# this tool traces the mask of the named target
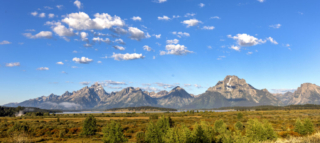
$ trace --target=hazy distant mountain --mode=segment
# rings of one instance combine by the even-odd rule
[[[285,105],[288,105],[289,101],[293,100],[292,99],[293,93],[288,91],[289,92],[287,92],[283,94],[280,93],[274,94],[276,98],[282,102],[284,106]]]
[[[288,103],[289,105],[292,104],[296,105],[297,104],[320,104],[320,87],[314,84],[308,83],[303,83],[305,84],[301,84],[301,86],[293,93],[292,97]]]
[[[279,105],[283,104],[272,94],[265,89],[261,90],[256,89],[250,85],[246,83],[245,79],[240,79],[236,76],[226,76],[224,80],[217,83],[214,87],[210,87],[206,92],[200,95],[194,101],[188,105],[184,106],[186,108],[214,108],[232,106],[247,106],[268,105]]]
[[[165,90],[161,91],[160,91],[156,93],[154,92],[150,92],[144,91],[146,94],[154,98],[159,98],[165,96],[169,94],[169,92]]]
[[[178,86],[173,89],[166,95],[159,98],[157,98],[158,104],[164,107],[171,108],[179,108],[190,103],[194,100],[194,97],[192,96],[188,93],[182,88]]]

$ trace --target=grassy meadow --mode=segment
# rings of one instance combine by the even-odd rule
[[[205,111],[205,112],[157,113],[123,113],[75,114],[44,114],[40,116],[32,115],[17,117],[0,117],[0,142],[114,142],[114,140],[105,140],[111,132],[104,128],[112,129],[111,124],[116,129],[122,132],[125,139],[117,142],[197,142],[202,142],[204,139],[207,142],[237,142],[266,142],[318,142],[320,138],[320,110],[294,110],[286,111],[282,110],[260,111],[241,111],[219,112]],[[83,135],[85,121],[91,114],[94,118],[94,133]],[[297,130],[297,120],[301,120],[303,126],[306,118],[311,121],[313,128],[312,132],[300,131]],[[259,132],[268,132],[267,135],[257,135],[264,139],[255,136]],[[154,138],[159,137],[159,141],[149,140],[147,136]],[[184,139],[183,136],[194,136],[194,139]],[[157,132],[159,128],[159,134],[151,135],[151,131]],[[195,136],[201,136],[197,140]]]

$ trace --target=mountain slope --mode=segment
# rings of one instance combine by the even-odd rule
[[[320,104],[320,87],[314,84],[308,83],[303,83],[305,84],[301,84],[301,86],[293,93],[292,97],[288,103],[289,105],[306,104]]]
[[[192,96],[188,93],[182,88],[178,86],[173,89],[166,95],[159,98],[157,98],[158,104],[164,107],[169,108],[179,108],[190,103],[194,100],[194,97]]]

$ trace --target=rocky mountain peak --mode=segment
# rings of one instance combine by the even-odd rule
[[[180,86],[176,86],[176,87],[172,89],[172,91],[183,90]]]

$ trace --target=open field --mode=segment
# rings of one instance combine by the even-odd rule
[[[300,140],[307,137],[294,132],[295,123],[298,118],[303,119],[308,118],[311,120],[315,128],[314,135],[319,138],[320,124],[320,110],[293,110],[289,111],[277,110],[272,111],[246,111],[238,112],[234,111],[230,112],[208,112],[190,113],[186,112],[176,113],[123,113],[83,114],[61,114],[42,116],[3,117],[0,117],[0,142],[19,142],[16,140],[24,140],[28,142],[100,142],[103,137],[102,129],[112,121],[114,121],[121,124],[125,136],[128,140],[128,142],[136,142],[136,133],[140,131],[145,132],[150,121],[155,122],[158,120],[149,118],[156,115],[160,119],[163,114],[166,118],[170,116],[174,123],[174,126],[179,127],[184,125],[193,131],[195,122],[206,121],[213,128],[215,121],[222,119],[226,125],[228,130],[235,131],[234,125],[238,120],[246,127],[250,119],[256,119],[260,121],[267,120],[272,126],[278,137],[278,142],[285,140],[297,140],[300,136]],[[93,115],[97,120],[97,134],[90,137],[84,137],[80,135],[82,130],[83,122],[89,115]],[[28,129],[24,132],[8,132],[16,123],[27,125]],[[237,113],[241,113],[244,117],[239,118]],[[244,135],[246,131],[244,129],[241,133]]]

